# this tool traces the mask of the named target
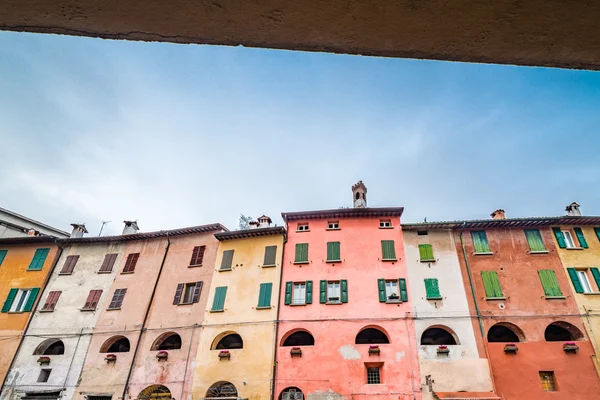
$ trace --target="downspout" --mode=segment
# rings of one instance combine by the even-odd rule
[[[8,373],[13,367],[20,350],[24,341],[24,339],[31,323],[34,315],[37,310],[42,296],[57,264],[61,256],[64,249],[59,243],[57,239],[54,242],[58,248],[54,261],[46,277],[42,287],[41,293],[40,293],[34,308],[31,313],[28,319],[22,335],[14,355],[11,361],[7,370],[7,374],[4,380],[0,386],[0,396],[4,388],[8,378]]]
[[[145,329],[147,321],[154,298],[164,265],[168,252],[171,243],[169,237],[168,232],[166,232],[167,244],[154,286],[152,291],[140,330],[140,332],[134,351],[131,364],[125,383],[122,398],[124,400],[126,400],[127,390],[128,392],[128,387],[135,364],[136,359],[141,341],[142,335]]]
[[[596,349],[598,349],[598,343],[595,335],[593,329],[592,324],[590,318],[590,314],[589,309],[587,309],[584,304],[584,306],[583,307],[586,313],[586,317],[591,335],[592,338],[595,344],[595,347],[594,352],[596,353]],[[591,355],[593,359],[594,357],[594,362],[597,366],[599,362],[597,354]]]
[[[287,222],[286,224],[286,229],[284,233],[284,238],[282,246],[281,266],[280,271],[280,276],[278,296],[277,309],[277,314],[275,322],[275,330],[274,351],[273,376],[271,384],[271,400],[275,400],[275,387],[277,368],[278,361],[277,358],[278,341],[279,321],[281,307],[281,295],[283,279],[283,271],[284,261],[285,245],[287,242]]]
[[[191,347],[194,340],[194,336],[197,325],[195,324],[192,330],[190,341],[186,358],[186,362],[183,377],[183,382],[182,386],[180,399],[183,400],[183,396],[185,388],[187,371],[188,369],[189,359],[191,351]],[[191,383],[192,379],[190,379]]]
[[[69,367],[65,376],[64,382],[63,383],[63,387],[66,391],[68,378],[72,367],[74,359],[77,353],[76,353],[78,349],[80,342],[81,337],[83,336],[83,332],[84,328],[82,328],[79,335],[78,334],[78,339],[72,356],[70,362]]]

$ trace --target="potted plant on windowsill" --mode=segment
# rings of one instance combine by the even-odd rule
[[[157,359],[160,360],[166,360],[168,357],[168,352],[164,350],[160,350],[156,355]]]
[[[40,356],[37,361],[40,365],[49,364],[51,360],[50,357],[46,356]]]
[[[514,343],[509,343],[505,345],[504,350],[505,353],[509,353],[516,354],[516,353],[518,350],[518,348],[516,344]]]
[[[393,293],[389,295],[388,299],[391,300],[398,300],[399,298],[399,296],[395,293]]]
[[[302,349],[299,347],[292,347],[290,353],[292,357],[295,355],[302,356]]]
[[[563,345],[563,350],[568,353],[576,353],[579,349],[578,345],[574,342],[565,342]]]
[[[117,358],[118,357],[114,354],[107,354],[105,357],[105,361],[110,362],[116,362]]]
[[[449,352],[449,348],[445,345],[439,345],[437,349],[437,354],[448,354]]]
[[[220,360],[226,359],[229,360],[231,355],[230,356],[230,352],[227,350],[221,350],[218,356]]]
[[[370,356],[371,354],[375,355],[379,355],[380,353],[380,349],[378,345],[371,345],[370,344],[368,352]]]

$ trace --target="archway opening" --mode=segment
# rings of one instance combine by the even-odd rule
[[[160,385],[152,385],[141,391],[137,398],[139,400],[152,400],[157,399],[166,400],[172,398],[170,390],[166,386]]]
[[[421,345],[457,345],[458,342],[454,335],[445,328],[439,327],[431,327],[424,331],[421,337]]]
[[[121,336],[116,336],[107,340],[102,346],[99,353],[113,353],[130,352],[130,342],[127,337]]]
[[[562,341],[575,341],[584,339],[584,335],[578,328],[571,324],[566,322],[559,321],[551,323],[546,329],[544,334],[545,340],[549,342]]]
[[[295,387],[288,387],[282,391],[279,397],[279,400],[304,400],[304,396],[302,392],[299,388]]]
[[[286,347],[291,346],[313,346],[315,342],[314,337],[307,331],[298,331],[289,335],[283,342],[282,346]]]
[[[238,398],[238,393],[236,387],[232,383],[225,381],[219,381],[211,386],[206,393],[205,400],[219,398]]]
[[[525,339],[523,334],[521,330],[516,325],[508,323],[498,323],[491,327],[488,332],[487,338],[488,342],[497,342],[504,343],[517,342],[521,342]]]
[[[386,334],[382,331],[376,328],[367,328],[360,331],[357,335],[355,339],[355,344],[390,344],[389,339]]]
[[[35,350],[33,355],[60,355],[64,354],[65,350],[64,344],[62,340],[53,338],[54,339],[47,339],[39,344]]]
[[[181,349],[182,345],[182,341],[180,335],[176,333],[172,332],[168,332],[159,336],[155,341],[152,346],[151,350],[172,350]]]
[[[240,335],[236,333],[232,333],[226,335],[219,340],[214,348],[214,349],[218,350],[231,349],[243,349],[243,341]]]

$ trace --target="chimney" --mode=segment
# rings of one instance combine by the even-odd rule
[[[72,232],[70,236],[72,238],[79,238],[83,237],[84,234],[88,232],[85,226],[85,224],[80,224],[74,223],[70,225],[74,228],[73,229]]]
[[[255,229],[259,228],[259,222],[257,221],[250,221],[248,224],[249,229]]]
[[[367,195],[367,189],[363,182],[359,180],[359,182],[352,186],[353,204],[354,208],[366,208],[367,206],[366,193]]]
[[[123,221],[125,225],[123,230],[122,235],[134,234],[138,233],[139,229],[139,227],[137,223],[137,221]]]
[[[505,212],[503,209],[498,209],[489,215],[494,219],[498,220],[501,219],[506,219]]]
[[[570,216],[582,216],[581,212],[579,208],[580,206],[578,203],[574,202],[571,203],[571,204],[566,207],[567,215]]]
[[[270,227],[270,226],[272,222],[271,218],[265,215],[264,215],[258,218],[258,228],[263,228]]]

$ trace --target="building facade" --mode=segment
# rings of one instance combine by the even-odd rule
[[[68,238],[69,236],[68,232],[58,229],[14,212],[6,209],[0,208],[0,238],[17,237],[22,237],[32,235],[31,234],[49,236],[59,238]]]

